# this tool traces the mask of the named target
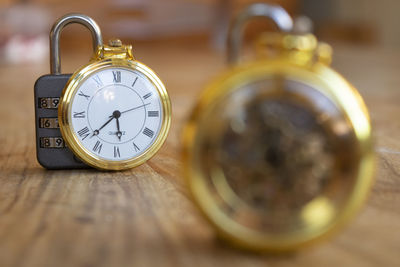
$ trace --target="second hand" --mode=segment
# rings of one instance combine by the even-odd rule
[[[121,114],[131,111],[144,107],[152,103],[148,103],[143,105],[142,105],[126,110],[119,113]],[[112,116],[108,117],[110,118],[114,116],[113,114]]]

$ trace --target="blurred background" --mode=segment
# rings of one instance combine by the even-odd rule
[[[232,17],[247,4],[261,1],[242,0],[88,0],[0,0],[0,63],[36,62],[47,59],[48,54],[48,33],[53,22],[59,17],[69,12],[80,12],[93,17],[99,24],[102,30],[105,41],[112,37],[119,37],[126,42],[145,43],[204,42],[217,51],[223,51],[225,42],[227,28]],[[400,10],[400,1],[394,0],[373,1],[369,0],[326,0],[322,1],[316,0],[273,0],[267,2],[280,4],[293,15],[303,14],[309,16],[314,22],[315,32],[320,39],[333,43],[343,43],[362,46],[380,46],[390,48],[400,47],[400,33],[397,29],[400,22],[400,18],[397,11]],[[85,49],[90,53],[90,38],[84,28],[74,25],[65,30],[62,39],[62,49]]]
[[[226,67],[225,54],[226,33],[232,18],[249,3],[264,1],[242,0],[0,0],[0,220],[0,266],[150,266],[131,263],[154,262],[153,266],[199,265],[210,266],[206,258],[215,259],[215,266],[267,266],[266,259],[226,248],[215,241],[212,229],[202,218],[188,200],[180,170],[181,129],[199,93],[210,79]],[[166,144],[150,164],[121,175],[121,184],[108,173],[97,174],[93,180],[90,173],[76,172],[46,172],[40,168],[35,158],[34,109],[33,85],[39,76],[49,73],[49,31],[56,19],[69,12],[79,12],[90,16],[100,25],[104,41],[116,37],[133,46],[135,57],[153,69],[165,84],[171,98],[173,114],[172,126]],[[306,15],[313,20],[315,33],[319,39],[332,44],[334,51],[333,66],[357,87],[371,109],[371,117],[376,130],[375,136],[381,165],[378,169],[377,181],[366,209],[342,235],[311,252],[292,254],[287,258],[267,258],[268,266],[350,266],[354,267],[399,266],[400,147],[399,138],[400,121],[395,117],[399,114],[400,54],[400,0],[271,0],[266,2],[280,4],[293,16]],[[62,72],[68,74],[87,63],[92,54],[92,42],[88,29],[75,24],[65,28],[61,37]],[[257,20],[251,22],[244,35],[248,43],[261,31],[275,29],[271,22]]]

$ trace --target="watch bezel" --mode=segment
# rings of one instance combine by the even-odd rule
[[[259,251],[287,251],[302,247],[329,236],[343,226],[355,213],[365,201],[372,184],[375,165],[370,118],[366,107],[361,97],[355,88],[350,84],[339,74],[326,65],[317,63],[312,66],[299,66],[288,61],[278,60],[262,60],[230,68],[211,82],[205,89],[184,128],[182,137],[183,143],[182,157],[184,169],[184,175],[190,192],[196,204],[211,224],[215,226],[219,235],[241,248]],[[210,129],[200,129],[202,118],[216,103],[226,95],[253,81],[275,76],[284,77],[304,83],[318,90],[335,102],[348,118],[353,128],[360,151],[360,158],[355,186],[346,206],[330,224],[318,231],[305,232],[298,235],[278,237],[257,232],[240,225],[223,213],[215,203],[205,181],[207,179],[199,166],[197,138],[202,135],[201,131],[206,131]]]
[[[136,60],[132,60],[112,58],[108,58],[99,61],[95,61],[77,70],[71,77],[67,83],[60,97],[60,103],[58,111],[58,118],[61,133],[69,149],[80,159],[85,163],[95,168],[103,170],[123,170],[132,168],[142,164],[154,156],[166,140],[169,130],[171,122],[171,105],[169,97],[165,87],[154,71],[142,63]],[[71,108],[73,99],[79,88],[79,85],[89,77],[97,72],[109,68],[123,68],[139,72],[147,78],[153,85],[156,89],[159,95],[162,108],[163,115],[159,132],[153,143],[139,155],[132,158],[117,161],[105,159],[94,154],[82,145],[71,124]]]

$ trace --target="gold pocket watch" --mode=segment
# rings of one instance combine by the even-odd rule
[[[228,49],[231,66],[208,85],[200,97],[183,131],[183,156],[184,172],[193,199],[205,216],[215,227],[221,237],[242,248],[258,251],[286,251],[300,248],[330,235],[352,217],[365,200],[373,181],[374,159],[370,120],[366,106],[356,89],[344,78],[330,67],[331,49],[329,45],[321,43],[311,34],[294,34],[292,19],[281,7],[264,4],[255,4],[250,6],[234,20],[228,40]],[[244,23],[255,17],[265,17],[273,19],[282,33],[264,33],[256,42],[257,60],[250,62],[239,63],[240,41]]]
[[[85,163],[96,168],[108,170],[120,170],[135,167],[150,159],[159,149],[166,139],[171,124],[171,104],[165,86],[155,73],[148,67],[134,58],[131,45],[123,45],[119,39],[110,40],[109,45],[98,44],[90,62],[73,73],[66,85],[61,95],[58,113],[58,119],[61,133],[68,148],[80,159]],[[63,26],[78,19],[82,22],[82,18],[88,20],[87,16],[77,15],[70,15],[60,20],[58,24],[56,42]],[[94,21],[90,20],[92,28],[98,28]]]

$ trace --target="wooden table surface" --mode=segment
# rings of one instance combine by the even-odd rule
[[[200,45],[157,44],[135,46],[136,57],[152,67],[166,83],[173,103],[173,121],[171,131],[166,143],[156,156],[146,164],[129,171],[112,173],[92,170],[47,171],[36,162],[34,127],[33,84],[39,76],[48,72],[48,64],[17,66],[0,65],[0,266],[80,266],[84,267],[115,266],[333,266],[380,266],[385,267],[400,266],[400,141],[400,51],[338,47],[335,51],[334,66],[359,88],[369,107],[375,130],[378,167],[375,184],[367,204],[355,219],[345,229],[332,239],[309,249],[282,256],[258,255],[233,249],[218,240],[213,230],[204,220],[191,202],[182,179],[179,152],[180,147],[179,136],[185,118],[203,85],[216,73],[224,68],[224,57]],[[88,56],[80,57],[72,53],[64,56],[66,70],[71,71],[80,64],[84,64]]]

